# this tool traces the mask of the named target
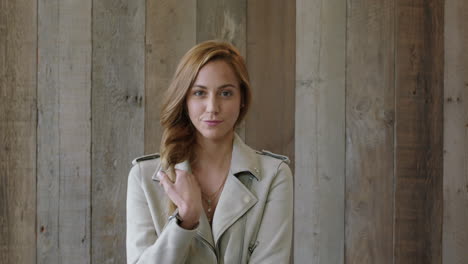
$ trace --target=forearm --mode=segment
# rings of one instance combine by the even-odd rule
[[[175,218],[169,219],[158,235],[155,227],[146,196],[141,184],[140,173],[138,164],[131,169],[129,177],[127,195],[127,263],[184,263],[189,252],[191,243],[196,233],[196,229],[192,230],[188,230],[184,229],[177,224]]]
[[[144,236],[146,234],[128,234],[127,247],[127,255],[128,263],[142,264],[145,263],[172,263],[176,264],[181,263],[185,263],[189,252],[192,241],[196,233],[196,229],[192,230],[188,230],[184,229],[177,224],[175,218],[174,220],[169,221],[161,234],[153,243],[149,243],[143,239],[139,240],[143,243],[139,243],[138,237]]]

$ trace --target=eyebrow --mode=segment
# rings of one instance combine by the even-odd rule
[[[223,85],[222,85],[218,87],[217,88],[217,89],[221,89],[225,88],[230,87],[236,88],[236,86],[232,84],[225,84]],[[191,87],[193,88],[198,87],[196,88],[207,89],[207,87],[202,85],[196,84],[195,84]]]

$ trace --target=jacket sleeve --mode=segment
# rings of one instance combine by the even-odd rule
[[[150,263],[154,264],[161,263],[172,263],[176,264],[185,262],[190,249],[191,242],[196,233],[196,229],[192,230],[186,230],[182,228],[177,224],[175,219],[171,219],[164,228],[159,237],[157,235],[144,190],[142,186],[139,164],[136,164],[131,168],[128,179],[127,200],[127,232],[126,237],[127,259],[127,263]]]
[[[256,242],[250,246],[249,251],[252,252],[249,263],[253,264],[264,263],[289,263],[292,243],[293,200],[293,183],[291,170],[285,162],[280,163],[277,174],[271,185],[264,211],[261,224],[258,231]]]

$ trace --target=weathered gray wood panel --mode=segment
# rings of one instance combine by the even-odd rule
[[[246,143],[256,149],[265,149],[288,156],[292,162],[291,167],[294,171],[294,144],[295,78],[295,64],[296,50],[295,37],[296,21],[295,16],[296,6],[294,0],[278,1],[259,0],[259,1],[247,1],[247,64],[251,80],[253,96],[253,103],[246,120],[245,127]]]
[[[344,209],[345,155],[345,80],[346,2],[341,0],[316,0],[312,1],[298,0],[296,4],[296,79],[295,134],[295,221],[294,258],[296,263],[333,264],[344,264]]]
[[[443,0],[415,0],[410,2],[401,0],[396,0],[397,17],[396,26],[395,97],[396,113],[395,142],[396,146],[395,161],[395,191],[394,258],[395,263],[441,263],[442,233],[442,210],[443,116],[443,63],[444,59],[443,48]]]
[[[346,104],[346,166],[345,253],[345,263],[370,263],[389,264],[393,263],[393,211],[394,145],[394,26],[395,13],[393,0],[386,0],[378,1],[365,0],[348,2],[347,17],[347,29]]]
[[[443,263],[458,264],[466,264],[468,257],[468,230],[467,226],[468,220],[468,52],[468,26],[467,22],[468,14],[468,2],[464,0],[445,0],[445,45],[444,120],[444,170],[443,241]]]
[[[163,93],[167,89],[175,71],[178,63],[181,58],[190,48],[196,44],[196,18],[197,4],[196,0],[184,1],[159,0],[155,1],[147,1],[146,20],[146,48],[145,57],[146,61],[145,90],[145,102],[144,149],[145,153],[152,153],[159,152],[162,130],[160,123],[160,110]]]
[[[36,51],[37,45],[37,1],[23,0],[11,1],[4,0],[0,2],[0,264],[13,264],[34,263],[36,259],[35,221],[36,217],[36,137],[37,113],[36,109],[37,61]]]
[[[236,46],[245,57],[246,45],[246,32],[247,1],[245,0],[236,1],[230,0],[199,0],[197,3],[197,24],[197,43],[208,40],[215,39],[228,41]]]
[[[90,190],[91,180],[91,104],[91,1],[68,2],[40,0],[38,4],[38,59],[38,98],[37,165],[37,263],[90,263],[90,225],[91,211],[90,204],[91,194]]]
[[[144,45],[145,23],[145,1],[141,0],[114,1],[110,0],[94,0],[93,4],[92,23],[93,54],[92,63],[92,227],[91,231],[92,239],[92,263],[126,263],[125,248],[125,204],[128,173],[131,165],[130,161],[135,157],[142,154],[144,150],[144,110],[143,106],[144,88]]]
[[[229,42],[236,46],[244,57],[246,59],[247,23],[247,0],[199,0],[197,3],[197,43],[204,41],[213,39],[222,40]],[[245,122],[242,122],[236,131],[245,141]]]

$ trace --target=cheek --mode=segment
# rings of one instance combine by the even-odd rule
[[[188,114],[190,118],[193,121],[191,122],[195,121],[193,119],[196,117],[197,113],[197,105],[192,102],[194,101],[189,101],[191,100],[187,101],[187,108]]]
[[[238,117],[240,113],[240,103],[236,103],[238,102],[231,104],[229,107],[229,111],[233,117],[237,120]]]

